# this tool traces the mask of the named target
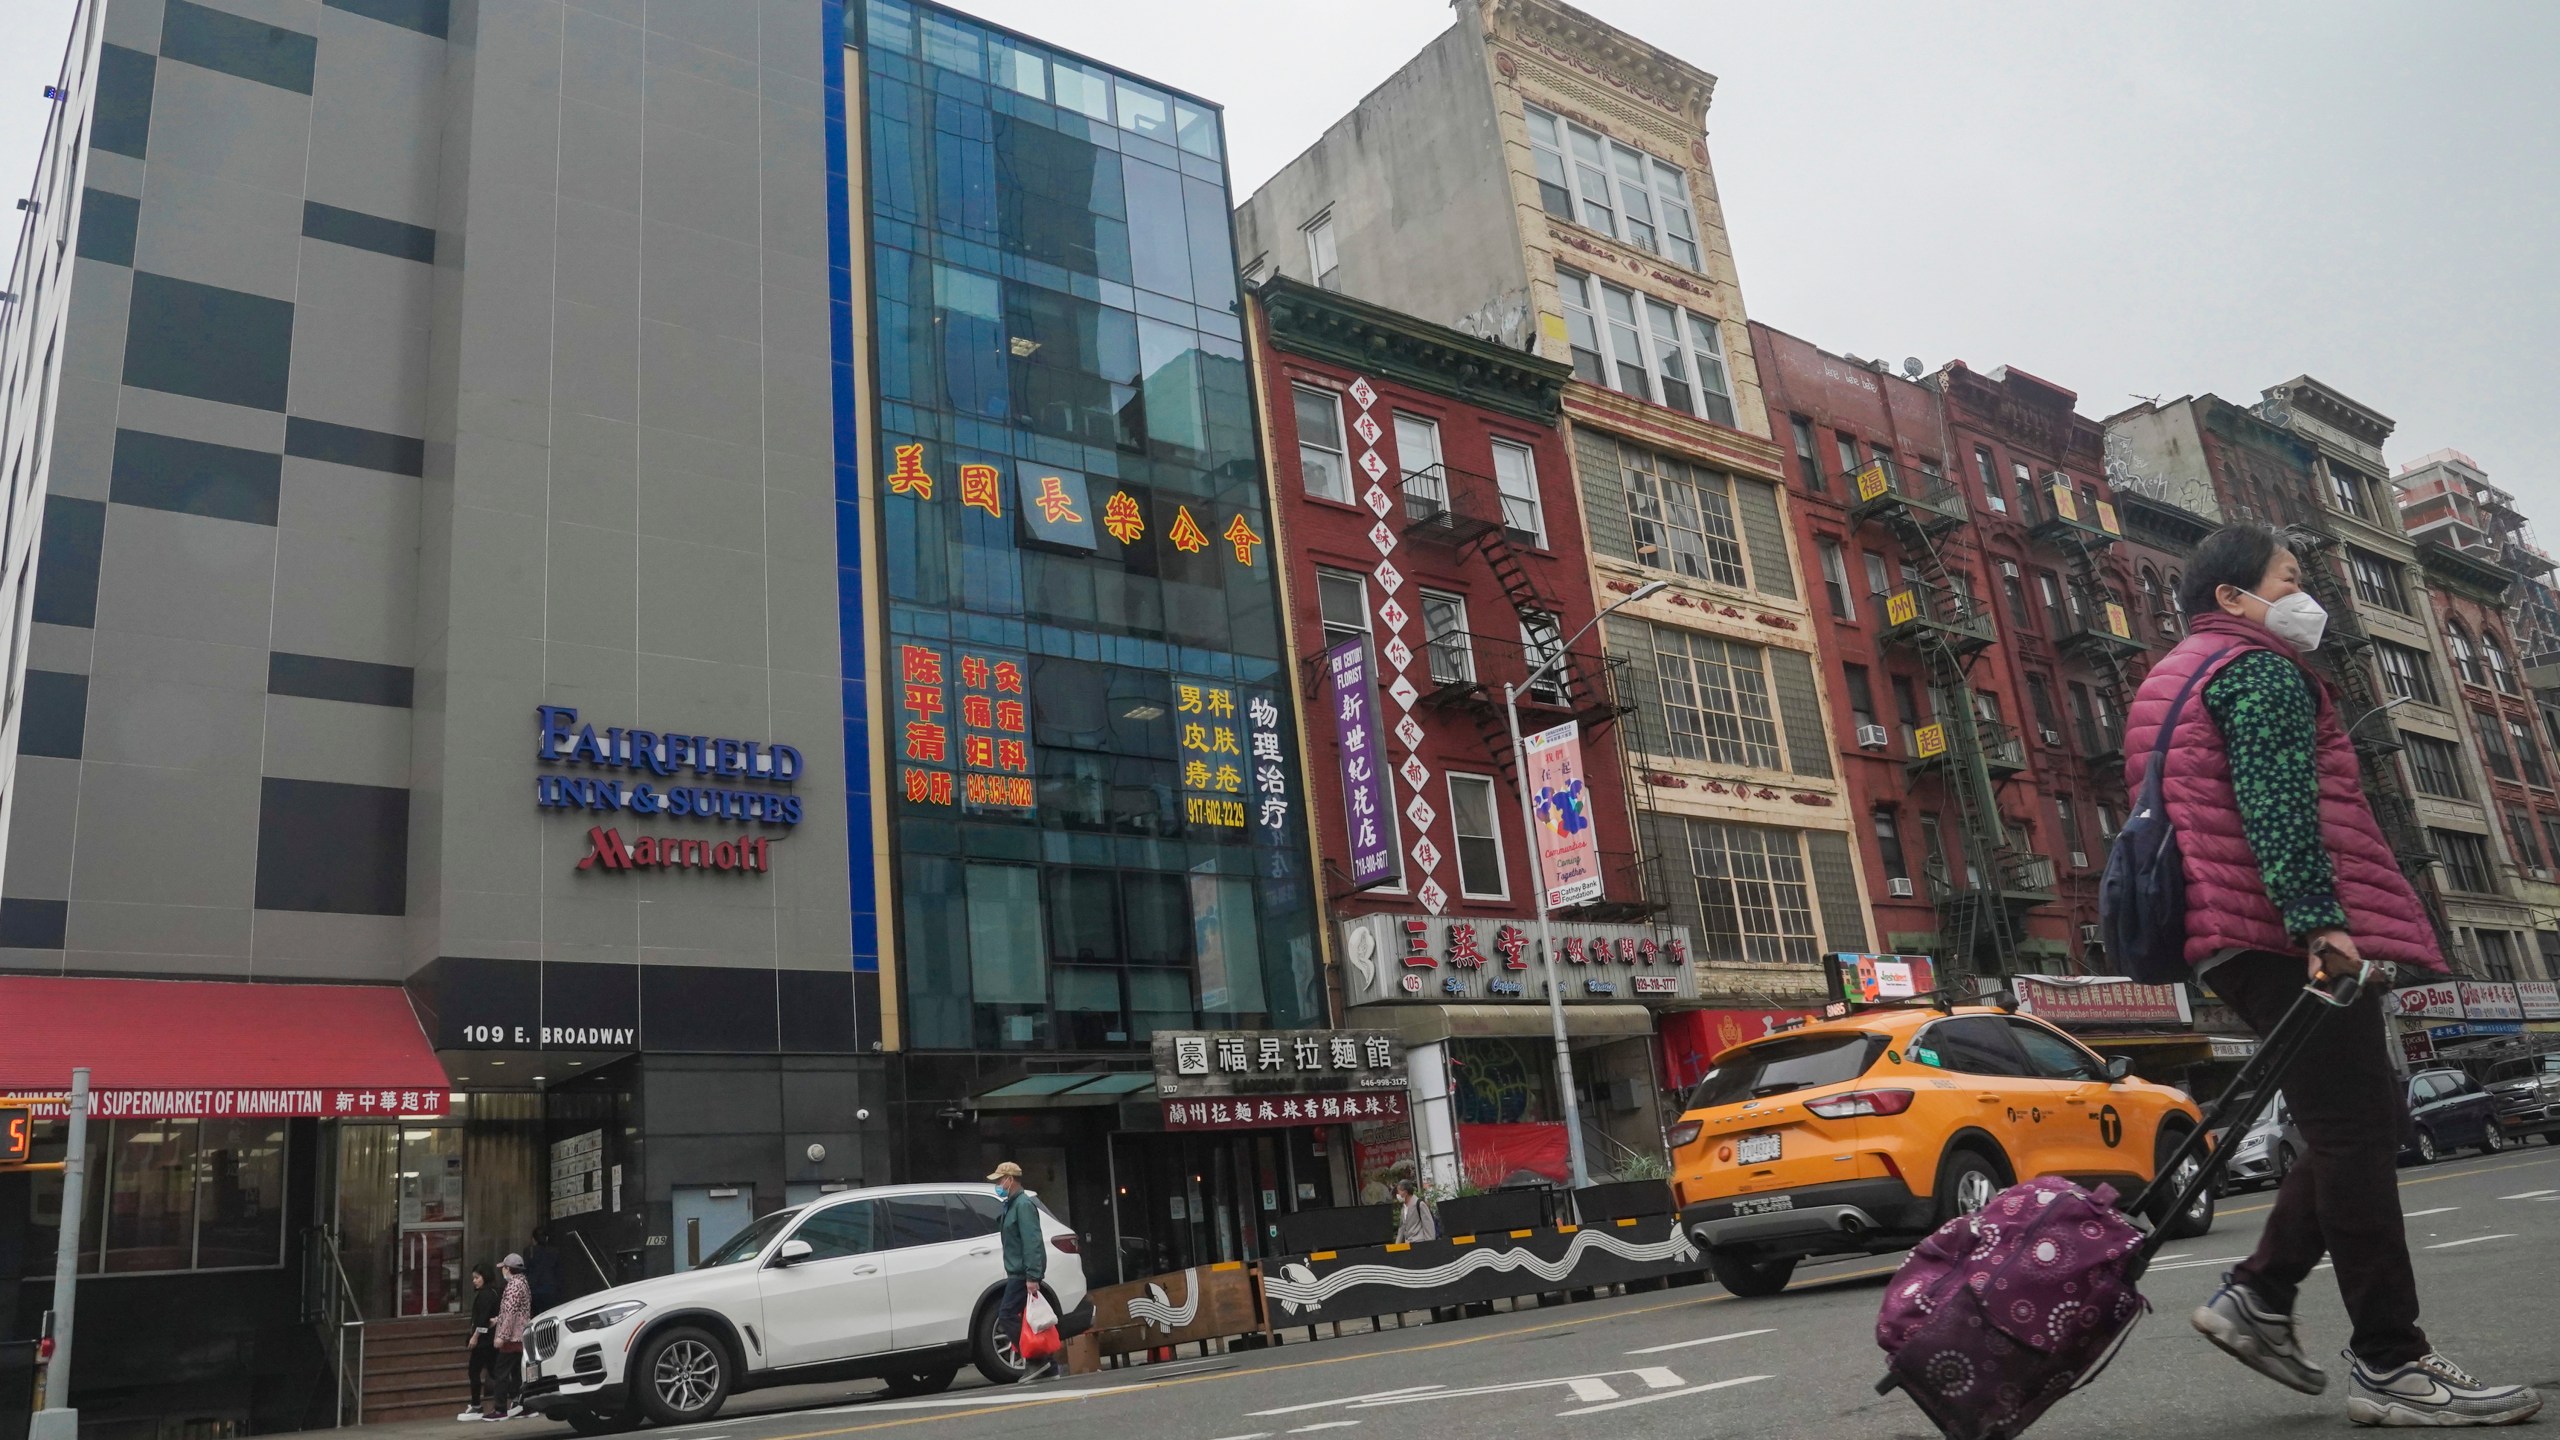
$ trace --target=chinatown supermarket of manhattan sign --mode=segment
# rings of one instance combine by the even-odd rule
[[[1514,919],[1378,914],[1343,922],[1346,1003],[1546,1001],[1545,968],[1536,946],[1534,921]],[[1557,947],[1557,978],[1566,1002],[1656,1004],[1700,996],[1686,928],[1554,922],[1548,927]]]
[[[610,873],[655,870],[707,870],[738,874],[770,872],[773,846],[803,817],[803,801],[787,791],[805,768],[801,751],[785,743],[585,723],[573,707],[542,705],[535,708],[536,807],[612,816],[612,820],[590,821],[585,852],[575,868]],[[637,833],[624,835],[624,822]]]

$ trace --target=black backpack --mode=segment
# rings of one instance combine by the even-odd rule
[[[2140,983],[2179,984],[2191,977],[2184,956],[2187,917],[2180,846],[2161,797],[2165,756],[2185,706],[2197,685],[2231,646],[2210,655],[2185,681],[2162,722],[2139,796],[2134,801],[2131,815],[2115,838],[2100,881],[2099,908],[2102,945],[2112,967]]]

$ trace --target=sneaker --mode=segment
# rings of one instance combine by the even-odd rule
[[[2325,1391],[2329,1379],[2325,1371],[2306,1357],[2298,1344],[2294,1317],[2269,1308],[2252,1289],[2226,1271],[2221,1288],[2192,1315],[2192,1325],[2212,1343],[2248,1367],[2298,1392],[2316,1395]]]
[[[1057,1373],[1057,1367],[1053,1361],[1042,1361],[1028,1368],[1016,1383],[1021,1384],[1029,1384],[1052,1377]]]
[[[2382,1370],[2353,1359],[2348,1413],[2352,1423],[2376,1426],[2493,1426],[2519,1423],[2537,1414],[2542,1400],[2537,1391],[2525,1385],[2485,1385],[2442,1356],[2431,1352],[2416,1361]]]
[[[484,1419],[480,1406],[474,1405],[467,1408],[456,1416],[457,1421],[464,1422],[476,1422]]]

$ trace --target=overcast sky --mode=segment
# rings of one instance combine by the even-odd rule
[[[2140,396],[2212,391],[2237,401],[2305,370],[2400,422],[2387,451],[2395,466],[2446,445],[2469,452],[2560,540],[2560,454],[2550,401],[2560,349],[2560,3],[2146,0],[2122,4],[1824,0],[1582,0],[1589,11],[1719,76],[1709,140],[1750,315],[1837,351],[2019,367],[2078,391],[2082,413],[2101,419]],[[1251,191],[1450,22],[1438,0],[962,0],[962,8],[1224,103],[1240,195]],[[0,176],[13,188],[29,173],[71,0],[0,0]]]

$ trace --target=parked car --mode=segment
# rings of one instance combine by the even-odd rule
[[[2548,1139],[2560,1133],[2560,1051],[2496,1062],[2484,1076],[2484,1087],[2497,1103],[2498,1123],[2504,1134],[2520,1143],[2537,1133]]]
[[[2266,1111],[2237,1142],[2223,1182],[2227,1193],[2254,1189],[2262,1185],[2280,1185],[2306,1147],[2292,1117],[2285,1096],[2279,1091]]]
[[[2497,1101],[2459,1069],[2443,1068],[2414,1072],[2408,1080],[2407,1095],[2410,1126],[2404,1138],[2402,1160],[2426,1165],[2452,1152],[2475,1144],[2490,1154],[2505,1149],[2508,1139],[2496,1119]]]
[[[902,1396],[939,1392],[970,1362],[995,1383],[1012,1383],[1024,1372],[1013,1337],[995,1334],[994,1315],[1003,1284],[998,1201],[990,1186],[893,1185],[845,1192],[760,1217],[687,1271],[609,1288],[536,1316],[526,1338],[524,1395],[526,1405],[587,1435],[626,1428],[644,1419],[668,1426],[711,1419],[730,1395],[773,1386],[877,1377]],[[1092,1316],[1076,1235],[1043,1206],[1040,1229],[1054,1252],[1046,1277],[1060,1308],[1063,1335],[1089,1328]]]
[[[1818,1254],[1879,1253],[1906,1247],[1954,1216],[1978,1210],[2006,1185],[2047,1173],[2113,1187],[2128,1199],[2149,1182],[2157,1165],[2202,1120],[2195,1104],[2180,1090],[2129,1078],[2127,1061],[2105,1061],[2042,1021],[1985,1008],[1875,1008],[1753,1041],[1722,1054],[1669,1134],[1682,1227],[1704,1248],[1715,1277],[1736,1296],[1771,1295],[1785,1286],[1801,1259]],[[2177,1235],[2201,1235],[2211,1228],[2215,1200],[2209,1193],[2170,1224]]]

